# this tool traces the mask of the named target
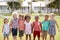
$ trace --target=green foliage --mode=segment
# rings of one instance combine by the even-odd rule
[[[33,2],[40,1],[45,1],[43,0],[33,0]]]
[[[41,11],[38,11],[38,13],[41,13]]]
[[[15,8],[13,9],[19,9],[20,7],[19,8],[20,4],[19,2],[7,2],[7,3],[11,9]]]
[[[58,0],[56,0],[47,5],[47,7],[54,8],[59,8],[60,1]]]

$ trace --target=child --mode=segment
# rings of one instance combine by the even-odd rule
[[[15,12],[13,15],[13,19],[11,20],[10,27],[12,32],[13,40],[17,40],[17,34],[18,22],[17,14]]]
[[[55,19],[54,20],[55,14],[53,13],[51,13],[50,18],[50,23],[49,30],[50,40],[54,40],[56,34],[56,30],[55,23],[57,26],[57,28],[59,28],[57,23]]]
[[[4,40],[6,40],[7,37],[7,40],[9,40],[10,28],[8,23],[8,19],[6,18],[5,17],[4,22],[2,32],[3,32]]]
[[[45,19],[46,20],[42,21],[42,39],[45,40],[47,39],[47,34],[49,26],[49,22],[50,23],[48,19],[49,17],[49,15],[45,15]]]
[[[25,28],[26,40],[28,40],[28,36],[29,38],[29,40],[31,40],[31,35],[32,29],[32,25],[30,21],[31,17],[29,16],[25,16],[25,20],[24,25],[25,23]]]
[[[40,40],[40,34],[42,29],[42,25],[41,22],[37,21],[39,20],[39,16],[35,16],[35,21],[33,23],[33,37],[34,35],[33,39],[35,40],[36,36],[38,37],[38,40]]]
[[[22,40],[22,37],[24,33],[24,19],[23,15],[19,15],[19,21],[18,19],[19,29],[19,34],[20,40]]]

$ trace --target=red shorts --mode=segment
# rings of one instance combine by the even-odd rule
[[[36,37],[36,36],[40,37],[40,31],[34,31],[33,36]]]

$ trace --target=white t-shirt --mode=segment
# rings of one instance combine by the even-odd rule
[[[4,26],[3,30],[3,34],[9,34],[10,30],[9,24],[5,24],[2,26]]]
[[[26,22],[25,20],[24,25],[25,23],[25,34],[31,34],[31,22]]]

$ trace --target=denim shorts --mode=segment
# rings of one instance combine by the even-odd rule
[[[12,36],[17,36],[17,29],[12,28]]]
[[[9,36],[9,34],[5,34],[5,32],[3,35],[4,37]]]

